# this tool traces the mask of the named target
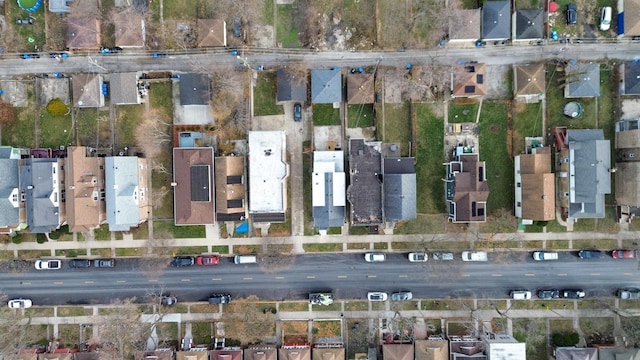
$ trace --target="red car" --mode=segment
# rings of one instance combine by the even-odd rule
[[[196,257],[196,264],[202,266],[214,265],[218,265],[220,262],[220,257],[217,255],[201,255]]]
[[[634,250],[616,250],[612,251],[612,257],[615,259],[631,259],[636,258],[636,251]]]

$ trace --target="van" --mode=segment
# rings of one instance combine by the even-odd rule
[[[253,264],[257,263],[257,256],[255,255],[236,255],[234,258],[234,263],[237,264]]]
[[[610,7],[604,7],[601,9],[600,24],[600,30],[603,31],[607,31],[610,29],[612,14],[612,8]]]
[[[529,300],[533,297],[530,291],[522,290],[512,290],[510,294],[512,299],[517,300]]]
[[[537,261],[558,260],[558,253],[556,252],[548,252],[538,251],[533,253],[533,259]]]

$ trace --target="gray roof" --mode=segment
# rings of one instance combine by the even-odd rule
[[[30,158],[25,160],[23,165],[20,168],[20,188],[25,191],[26,213],[27,223],[32,233],[47,233],[57,229],[60,225],[60,197],[59,190],[61,170],[57,159],[47,158]],[[56,185],[54,188],[54,179],[55,178]]]
[[[382,173],[382,156],[380,152],[380,142],[367,143],[362,139],[350,139],[349,144],[349,152],[350,184],[347,189],[347,198],[351,206],[351,222],[352,226],[361,226],[380,225],[383,221],[383,208],[382,185],[381,179]]]
[[[325,201],[325,206],[314,206],[313,209],[314,226],[320,229],[325,229],[329,227],[342,227],[344,224],[345,210],[345,206],[334,206],[333,201],[334,194],[333,193],[333,182],[335,173],[324,173],[324,178],[325,186],[324,184],[325,191],[324,195]]]
[[[303,102],[307,100],[307,79],[297,79],[285,68],[279,68],[277,71],[277,102],[292,101],[298,101]]]
[[[624,63],[624,93],[628,95],[636,95],[640,94],[640,62],[629,61]]]
[[[605,214],[605,194],[611,193],[611,176],[610,172],[611,166],[610,141],[604,139],[603,129],[592,129],[590,130],[567,130],[567,137],[570,153],[570,169],[569,173],[570,179],[574,184],[571,190],[569,209],[569,216],[573,218],[603,218]]]
[[[569,98],[580,97],[593,97],[600,96],[600,66],[596,63],[570,63],[566,70],[566,78],[565,97]]]
[[[180,79],[180,105],[209,105],[211,86],[209,77],[207,74],[191,73],[181,74]]]
[[[542,9],[534,9],[530,10],[516,10],[516,31],[515,38],[519,40],[524,39],[543,39],[543,26],[544,22],[543,17],[544,13]]]
[[[311,97],[312,103],[334,103],[342,101],[342,82],[341,73],[337,67],[333,69],[312,70],[311,75],[311,87],[312,85]]]
[[[386,221],[393,222],[407,220],[416,218],[416,177],[413,158],[386,158],[384,161],[384,209]]]
[[[345,192],[344,151],[314,151],[312,183],[312,199],[314,222],[314,226],[320,229],[325,229],[329,227],[340,227],[344,225],[345,209]]]
[[[118,73],[110,74],[109,79],[110,77],[111,102],[118,105],[125,104],[139,104],[138,100],[137,79],[136,73],[132,72],[128,73]]]
[[[136,199],[140,196],[138,186],[138,158],[130,156],[105,157],[105,196],[107,217],[107,221],[110,231],[128,231],[139,224],[139,207]]]
[[[0,226],[15,226],[19,225],[19,213],[20,197],[18,171],[18,159],[1,158],[0,161]]]
[[[510,2],[508,1],[486,1],[482,7],[482,38],[486,40],[498,40],[509,39],[511,34],[510,19],[511,19]]]

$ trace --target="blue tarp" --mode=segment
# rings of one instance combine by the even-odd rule
[[[248,233],[249,228],[247,222],[244,222],[242,223],[236,227],[236,233],[241,234]]]

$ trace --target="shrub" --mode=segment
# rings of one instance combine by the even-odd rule
[[[46,108],[50,115],[56,117],[60,117],[64,116],[69,112],[69,108],[68,107],[62,100],[58,98],[53,98],[55,99],[50,100],[46,107]]]
[[[39,233],[37,234],[36,235],[36,240],[38,244],[42,244],[46,242],[47,240],[44,234]]]
[[[17,235],[12,238],[12,242],[15,244],[19,244],[22,243],[23,240],[21,235]]]
[[[566,334],[558,333],[554,334],[552,339],[555,346],[564,347],[568,347],[576,345],[579,341],[579,334],[575,332],[571,333],[564,333]]]
[[[61,235],[59,230],[56,230],[49,233],[49,238],[53,240],[55,240],[59,239]]]

